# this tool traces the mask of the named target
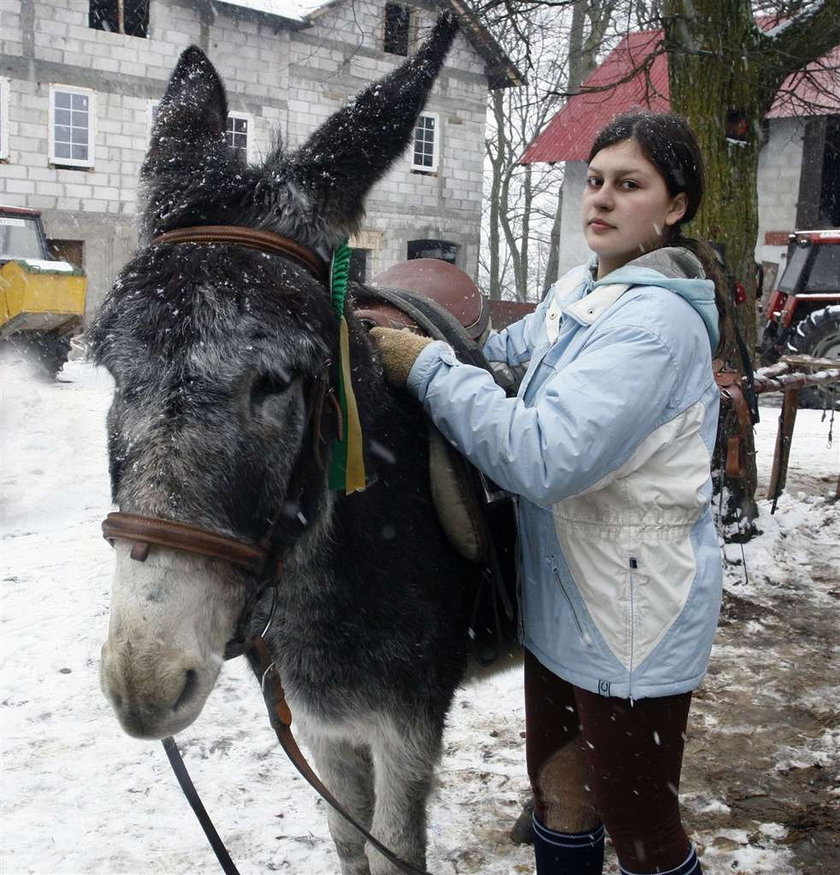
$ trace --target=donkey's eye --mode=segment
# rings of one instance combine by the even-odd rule
[[[274,396],[281,395],[287,391],[294,381],[294,374],[281,369],[263,374],[254,380],[251,390],[251,402],[253,406],[259,407]]]
[[[253,416],[263,423],[277,425],[285,423],[292,410],[296,408],[300,398],[300,381],[296,373],[279,369],[274,369],[257,377],[252,383],[250,397],[250,408]]]

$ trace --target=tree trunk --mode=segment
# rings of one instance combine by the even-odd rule
[[[523,192],[523,211],[521,239],[519,243],[518,259],[515,265],[516,291],[517,300],[521,302],[527,301],[529,290],[529,267],[531,222],[533,203],[533,165],[527,165],[524,169]]]
[[[562,228],[563,188],[561,184],[558,192],[554,219],[550,234],[549,253],[544,277],[541,297],[545,297],[547,292],[559,277],[559,263],[561,232]]]
[[[593,2],[593,0],[575,0],[572,7],[572,15],[569,40],[567,91],[571,93],[578,89],[583,82],[595,68],[597,52],[600,48],[615,7],[616,2]],[[546,267],[542,291],[544,296],[559,276],[560,244],[562,227],[563,185],[558,192],[553,225],[550,237],[549,256]],[[590,25],[589,36],[585,35],[585,25],[588,18]]]
[[[688,232],[719,247],[724,257],[727,275],[745,285],[747,304],[734,309],[735,321],[751,352],[756,346],[756,318],[755,314],[756,276],[754,250],[758,229],[757,169],[762,136],[763,105],[754,78],[756,71],[746,59],[756,52],[756,30],[748,0],[678,0],[667,4],[664,19],[665,43],[669,51],[669,73],[672,110],[687,117],[697,135],[706,164],[706,190],[702,208]],[[747,535],[758,512],[755,504],[756,470],[752,432],[746,436],[746,476],[741,480],[726,478],[727,508],[724,522],[728,529],[745,529]],[[726,446],[727,433],[738,426],[725,414],[719,445]],[[727,122],[739,121],[743,139],[727,138]],[[736,349],[725,350],[726,360],[739,365]]]
[[[489,259],[488,270],[488,295],[490,299],[497,300],[501,298],[500,221],[502,175],[505,166],[504,149],[504,137],[501,125],[504,117],[504,96],[501,90],[491,92],[491,106],[496,123],[496,141],[487,141],[486,148],[492,169],[491,186],[489,201],[489,222],[487,226]]]
[[[791,24],[776,34],[765,35],[754,22],[750,0],[665,0],[663,15],[665,45],[669,58],[669,79],[672,110],[687,117],[697,135],[706,161],[706,190],[703,206],[688,232],[721,246],[729,276],[746,287],[746,304],[735,308],[736,322],[753,357],[756,343],[756,270],[754,249],[758,233],[757,171],[764,119],[785,76],[831,49],[840,34],[840,0],[812,4]],[[757,513],[755,502],[756,474],[752,434],[748,433],[746,450],[747,474],[744,481],[729,483],[733,498],[729,516],[740,517],[740,526],[747,534]],[[727,359],[738,364],[735,350],[727,350]]]

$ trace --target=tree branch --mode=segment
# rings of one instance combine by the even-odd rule
[[[840,44],[840,0],[819,0],[807,5],[802,12],[789,20],[778,25],[774,30],[762,35],[760,42],[765,53],[764,60],[768,76],[774,81],[777,89],[788,75],[801,70],[810,62],[821,57]]]

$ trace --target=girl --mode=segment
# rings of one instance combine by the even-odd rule
[[[564,275],[532,314],[488,339],[483,351],[488,360],[529,365],[516,398],[507,398],[485,371],[459,363],[448,345],[390,329],[373,329],[389,380],[416,394],[440,430],[493,481],[519,496],[522,637],[525,648],[526,756],[535,799],[535,855],[538,875],[602,873],[604,829],[610,834],[623,874],[697,875],[702,869],[679,818],[678,790],[690,695],[705,673],[717,621],[721,589],[721,560],[710,508],[710,460],[715,441],[719,399],[710,361],[719,339],[716,284],[705,276],[700,245],[682,236],[681,227],[695,215],[703,194],[703,164],[695,136],[679,116],[638,113],[618,117],[601,132],[592,148],[582,208],[583,229],[594,259]]]

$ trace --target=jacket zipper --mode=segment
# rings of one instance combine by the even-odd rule
[[[638,567],[638,561],[633,557],[629,557],[628,565],[630,570],[629,577],[629,650],[628,673],[628,698],[632,700],[634,660],[635,628],[635,592],[636,584],[634,572]]]

